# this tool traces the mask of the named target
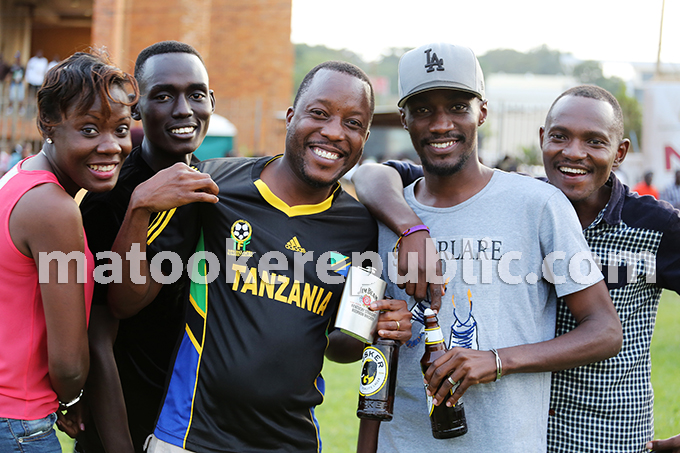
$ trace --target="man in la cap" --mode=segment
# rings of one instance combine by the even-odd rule
[[[405,53],[399,64],[401,119],[422,162],[424,177],[404,189],[404,197],[414,212],[386,210],[393,206],[382,206],[379,247],[386,269],[397,267],[390,253],[398,239],[420,236],[439,254],[445,286],[441,301],[431,303],[438,315],[448,352],[425,372],[425,391],[418,363],[424,352],[425,337],[422,313],[431,300],[418,301],[388,281],[388,294],[407,300],[413,315],[411,340],[401,349],[393,421],[381,425],[377,449],[381,452],[419,451],[438,452],[463,451],[497,451],[512,452],[545,451],[551,371],[569,368],[611,357],[621,348],[621,326],[603,280],[584,240],[577,216],[566,197],[558,189],[531,178],[494,170],[479,163],[477,152],[477,130],[485,121],[487,112],[482,71],[471,49],[437,42]],[[468,432],[459,437],[439,441],[431,435],[425,392],[431,396],[434,405],[464,402]],[[567,335],[555,338],[556,298],[563,298],[579,325]],[[370,429],[363,429],[360,438],[360,451],[368,451],[366,442]]]

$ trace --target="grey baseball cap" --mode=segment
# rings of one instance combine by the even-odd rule
[[[425,91],[437,89],[450,89],[463,91],[471,93],[481,99],[485,96],[483,73],[474,52],[467,47],[443,43],[432,43],[412,50],[406,53],[401,57],[398,70],[399,82],[399,97],[398,106],[402,108],[411,96]]]

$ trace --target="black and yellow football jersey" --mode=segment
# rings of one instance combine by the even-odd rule
[[[376,224],[363,206],[337,186],[330,198],[319,204],[290,207],[272,193],[258,176],[272,157],[254,159],[244,158],[216,159],[200,163],[199,170],[210,174],[219,187],[219,204],[195,203],[159,217],[149,229],[149,254],[153,256],[161,251],[176,251],[190,274],[184,337],[177,351],[171,376],[154,434],[162,440],[192,451],[225,452],[296,451],[315,452],[322,450],[314,408],[323,401],[324,385],[321,372],[328,333],[334,320],[344,281],[353,254],[376,249]]]

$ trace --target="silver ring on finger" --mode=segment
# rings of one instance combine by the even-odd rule
[[[448,380],[447,378],[448,382],[453,386],[451,387],[456,387],[457,384],[458,383],[453,380],[451,375],[449,375]]]

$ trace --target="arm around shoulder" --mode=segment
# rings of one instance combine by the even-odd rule
[[[147,231],[151,213],[164,211],[195,202],[217,203],[219,189],[210,176],[192,169],[186,165],[180,163],[160,171],[154,176],[137,187],[133,193],[123,222],[111,250],[120,256],[122,261],[122,283],[110,283],[108,299],[112,313],[119,318],[127,318],[137,313],[154,299],[162,285],[151,278],[149,265],[146,259],[146,249]]]
[[[408,256],[415,253],[417,266],[417,280],[400,283],[399,287],[404,288],[407,294],[419,300],[426,299],[429,295],[433,310],[438,310],[440,306],[441,292],[441,281],[436,277],[441,273],[439,259],[428,231],[422,229],[416,233],[401,237],[402,233],[415,226],[419,226],[423,223],[406,201],[403,194],[403,180],[398,171],[391,166],[380,164],[364,164],[357,169],[352,179],[359,199],[369,210],[374,217],[380,221],[401,238],[399,243],[398,266],[398,275],[405,276],[409,274]]]
[[[357,169],[352,178],[359,201],[367,207],[373,216],[397,234],[412,226],[423,223],[404,200],[402,180],[397,170],[392,167],[381,164],[364,164]]]

